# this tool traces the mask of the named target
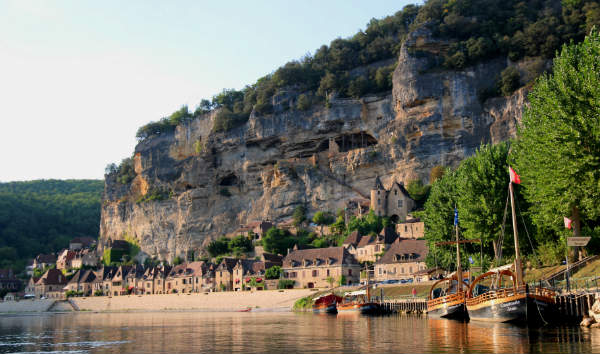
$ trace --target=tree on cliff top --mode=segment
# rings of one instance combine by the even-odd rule
[[[580,231],[580,219],[590,228],[598,225],[600,220],[600,141],[600,46],[600,35],[594,29],[582,43],[564,46],[555,61],[553,73],[539,78],[529,96],[530,106],[525,108],[522,124],[518,132],[519,139],[514,148],[515,168],[522,178],[522,183],[526,197],[532,203],[533,221],[541,228],[546,229],[563,230],[562,222],[565,215],[572,218],[576,234]]]

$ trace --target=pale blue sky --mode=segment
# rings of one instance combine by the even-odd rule
[[[0,0],[0,181],[24,180],[44,178],[102,178],[105,165],[131,155],[136,142],[135,133],[139,126],[169,114],[185,103],[193,109],[202,98],[208,98],[225,88],[240,88],[271,72],[289,60],[297,59],[338,37],[347,37],[364,28],[370,19],[391,15],[413,1],[311,1],[84,1]]]

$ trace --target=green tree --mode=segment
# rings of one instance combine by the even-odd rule
[[[227,254],[229,251],[229,241],[226,237],[222,237],[218,239],[211,241],[206,248],[207,252],[209,253],[211,257],[216,257],[220,255]]]
[[[507,202],[509,177],[507,160],[509,147],[508,143],[504,142],[493,146],[487,145],[481,146],[474,155],[462,161],[457,172],[457,177],[458,209],[460,217],[460,225],[462,232],[462,237],[468,239],[483,239],[485,245],[492,245],[494,254],[497,254],[498,240],[502,230],[503,217]],[[513,243],[508,242],[506,246],[510,247]]]
[[[500,87],[501,92],[504,96],[508,96],[512,94],[520,85],[520,75],[517,69],[513,66],[509,66],[501,72]]]
[[[421,208],[424,204],[426,200],[430,190],[431,186],[427,185],[424,185],[420,179],[414,179],[416,180],[411,180],[407,182],[406,188],[411,198],[416,201],[417,208]]]
[[[287,255],[287,250],[293,247],[296,243],[296,239],[287,232],[287,231],[273,227],[267,231],[265,235],[262,240],[262,244],[266,252]]]
[[[311,104],[310,100],[307,95],[303,94],[300,94],[298,97],[296,105],[296,107],[298,110],[305,111],[310,108]]]
[[[295,227],[299,226],[302,222],[306,220],[306,209],[303,205],[299,205],[294,209],[293,216],[293,222]]]
[[[559,56],[554,61],[554,69],[552,74],[545,75],[538,79],[529,97],[530,105],[525,108],[522,124],[518,132],[519,139],[514,147],[515,170],[522,176],[522,185],[527,199],[532,205],[533,222],[542,230],[562,231],[562,216],[569,216],[573,221],[575,235],[581,233],[581,220],[586,225],[596,225],[600,217],[600,153],[600,74],[600,37],[597,31],[593,31],[582,43],[563,46]]]
[[[328,276],[326,279],[327,283],[329,284],[330,288],[332,288],[334,283],[335,283],[335,278],[331,276]]]
[[[321,229],[320,232],[322,236],[323,234],[323,227],[324,225],[328,225],[334,222],[333,214],[332,216],[331,213],[320,211],[319,211],[314,214],[312,221],[316,224],[319,225]]]
[[[279,279],[281,275],[281,267],[279,266],[272,266],[265,271],[265,278],[268,279]]]
[[[183,261],[181,257],[179,256],[177,256],[173,259],[172,264],[173,265],[179,265],[183,263]]]

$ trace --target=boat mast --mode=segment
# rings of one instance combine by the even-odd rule
[[[514,263],[515,267],[516,282],[517,286],[523,285],[523,278],[519,247],[517,226],[517,222],[515,208],[514,199],[513,184],[511,180],[509,183],[509,192],[511,201],[512,219],[513,232],[514,236],[515,255],[515,259]]]
[[[458,222],[456,222],[455,225],[456,242],[457,262],[457,269],[456,273],[457,277],[457,293],[462,291],[463,288],[462,283],[462,269],[461,264],[460,249],[459,244],[460,246],[459,237],[458,226]]]

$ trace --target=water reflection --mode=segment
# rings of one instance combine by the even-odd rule
[[[507,353],[520,352],[549,353],[558,352],[565,353],[600,352],[600,330],[569,327],[534,329],[509,325],[474,322],[470,323],[413,316],[366,317],[358,314],[322,315],[283,313],[229,313],[170,312],[166,313],[61,314],[36,316],[10,316],[0,318],[0,353],[37,352],[100,353],[218,353],[222,352],[239,353],[363,353],[415,352],[466,353]]]

